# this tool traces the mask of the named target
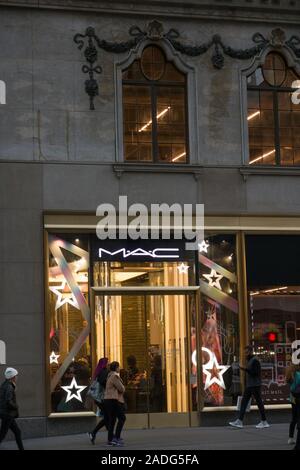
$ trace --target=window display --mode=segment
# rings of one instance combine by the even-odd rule
[[[236,252],[235,235],[211,235],[206,238],[206,251],[199,250],[199,273],[202,298],[202,354],[204,397],[204,406],[224,406],[235,405],[241,392],[241,387],[239,369],[239,311],[237,297]]]
[[[298,236],[278,235],[247,236],[247,260],[249,303],[249,329],[251,333],[251,340],[255,350],[255,354],[261,359],[263,376],[263,397],[266,404],[280,404],[289,403],[289,389],[285,379],[286,371],[292,362],[292,343],[300,338],[300,292],[298,262],[300,253]],[[277,257],[278,247],[283,247],[285,252],[283,257]]]
[[[82,236],[80,238],[64,236],[60,238],[49,234],[49,278],[50,346],[51,404],[51,413],[87,411],[85,403],[87,388],[90,384],[91,368],[90,327],[91,320],[90,309],[88,303],[88,293],[89,279],[88,275],[89,261],[89,256],[86,237]]]

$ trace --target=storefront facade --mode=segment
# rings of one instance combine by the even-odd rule
[[[86,229],[86,216],[76,216],[78,231],[68,228],[68,217],[50,215],[45,217],[48,257],[48,333],[50,341],[46,351],[50,358],[49,377],[50,388],[48,392],[49,414],[52,418],[94,412],[86,396],[93,370],[101,356],[120,361],[121,372],[126,388],[129,427],[197,426],[213,412],[234,410],[243,389],[244,378],[239,372],[239,364],[244,361],[243,349],[246,344],[252,344],[262,363],[264,400],[269,410],[284,410],[289,408],[289,392],[285,380],[285,370],[291,365],[294,341],[300,340],[298,304],[300,290],[297,286],[298,269],[297,264],[299,235],[296,229],[299,219],[230,217],[206,217],[205,241],[199,245],[199,252],[185,252],[183,240],[115,240],[99,241],[94,231]],[[70,400],[68,387],[75,376],[74,388],[83,394]],[[63,232],[55,232],[55,219],[60,228]],[[153,260],[153,252],[159,253],[160,260]],[[285,256],[281,258],[279,249],[284,246]],[[290,226],[289,230],[280,228],[283,223]]]
[[[18,395],[21,409],[21,424],[25,437],[87,431],[96,420],[95,410],[85,397],[97,362],[103,355],[120,362],[127,393],[129,428],[223,424],[235,413],[237,397],[242,393],[244,377],[239,375],[238,365],[243,359],[243,347],[252,343],[263,364],[263,394],[272,420],[286,421],[289,407],[284,371],[291,361],[292,343],[300,338],[298,261],[300,172],[300,100],[296,80],[300,80],[299,11],[295,4],[239,0],[207,3],[197,0],[186,9],[181,1],[139,1],[134,14],[127,2],[98,2],[81,0],[71,1],[18,2],[0,0],[0,39],[5,45],[0,51],[0,82],[5,84],[5,100],[0,98],[0,375],[8,364],[20,371]],[[205,234],[200,250],[186,253],[179,240],[100,241],[96,235],[96,207],[104,203],[117,207],[120,196],[127,196],[129,204],[140,203],[150,209],[152,204],[205,204]]]

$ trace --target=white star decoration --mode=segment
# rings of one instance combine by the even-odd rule
[[[218,289],[222,290],[220,283],[220,280],[224,278],[223,277],[222,275],[218,275],[216,271],[213,269],[212,269],[210,274],[203,274],[203,278],[204,276],[209,282],[209,286],[213,287],[217,287]]]
[[[205,390],[211,387],[214,383],[218,385],[225,390],[226,389],[223,377],[224,373],[232,366],[223,366],[219,365],[216,356],[213,352],[206,348],[202,346],[202,351],[207,353],[209,356],[209,361],[205,364],[202,365],[203,372],[206,376],[205,386]],[[197,368],[197,351],[195,350],[192,355],[192,362]],[[214,376],[212,379],[212,374],[212,373],[208,371],[218,371],[218,377]]]
[[[208,249],[210,245],[204,240],[202,242],[198,244],[199,252],[201,253],[203,252],[208,253]]]
[[[177,266],[177,268],[180,274],[184,274],[187,273],[189,268],[191,267],[187,265],[186,265],[183,263],[182,262],[180,266]]]
[[[58,359],[60,356],[61,355],[56,355],[54,351],[53,351],[50,356],[50,364],[56,363],[57,365],[58,363]]]
[[[214,383],[220,386],[221,388],[226,389],[224,381],[223,376],[225,373],[230,367],[231,366],[223,366],[219,365],[215,354],[210,351],[210,350],[206,348],[202,348],[202,350],[208,353],[210,358],[208,362],[207,363],[203,365],[203,371],[206,376],[205,387],[204,389],[206,390],[211,387]],[[218,377],[216,376],[212,377],[213,374],[208,371],[218,371],[217,373]]]
[[[62,306],[65,304],[69,304],[76,308],[76,309],[80,309],[76,300],[73,294],[67,297],[63,297],[64,293],[63,292],[67,283],[65,282],[67,281],[63,280],[61,286],[49,287],[50,291],[54,293],[57,297],[56,305],[55,306],[55,310],[57,310]]]
[[[81,394],[83,390],[87,388],[87,386],[79,386],[76,381],[75,377],[73,377],[71,384],[68,386],[61,386],[61,388],[67,392],[67,394],[66,403],[67,403],[74,398],[79,401],[82,402],[82,399]],[[76,391],[76,393],[72,393],[71,390],[72,390],[75,389]]]

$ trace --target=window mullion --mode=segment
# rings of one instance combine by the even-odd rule
[[[281,164],[280,153],[280,122],[279,118],[278,99],[278,92],[274,90],[273,95],[274,116],[275,137],[275,146],[276,154],[275,152],[276,165],[280,165]]]
[[[158,148],[157,127],[157,92],[156,87],[152,85],[151,88],[151,95],[152,115],[152,148],[153,160],[155,163],[158,162]]]

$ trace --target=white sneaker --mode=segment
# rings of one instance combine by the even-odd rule
[[[296,440],[293,438],[289,438],[288,441],[288,445],[295,445],[296,444]]]
[[[258,429],[262,429],[269,428],[270,426],[267,421],[262,421],[255,427]]]
[[[232,422],[229,423],[230,426],[242,429],[243,427],[243,422],[241,420],[237,419],[236,421]]]

